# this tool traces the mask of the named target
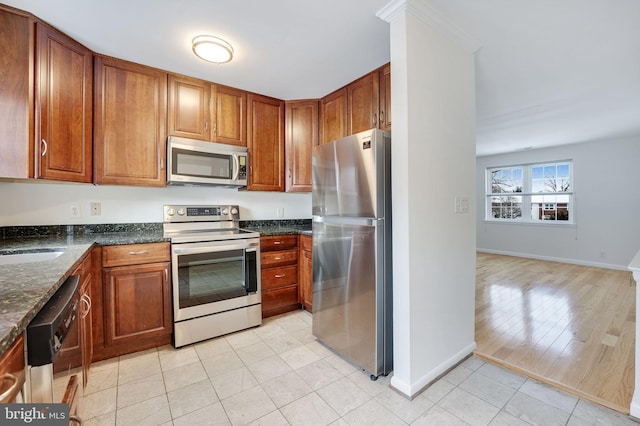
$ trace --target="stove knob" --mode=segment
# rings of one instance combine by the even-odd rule
[[[185,209],[183,208],[178,208],[177,213],[177,214],[181,216],[185,215]]]
[[[223,208],[222,213],[224,215],[228,215],[229,213],[229,212],[228,208]]]
[[[175,214],[175,209],[171,208],[168,208],[167,211],[167,215],[170,216],[174,216]]]
[[[238,213],[238,209],[234,207],[231,210],[231,214],[233,215],[237,215]]]

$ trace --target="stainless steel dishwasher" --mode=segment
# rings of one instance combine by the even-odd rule
[[[71,375],[63,394],[57,395],[54,390],[54,365],[57,355],[64,347],[66,338],[72,330],[78,320],[80,300],[79,287],[79,275],[69,276],[26,328],[27,341],[27,368],[26,397],[28,402],[35,403],[68,403],[73,417],[73,407],[78,384],[77,375]]]

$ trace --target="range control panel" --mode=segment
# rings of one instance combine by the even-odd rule
[[[215,221],[239,221],[239,207],[235,205],[197,206],[175,205],[164,205],[164,223],[180,222]]]

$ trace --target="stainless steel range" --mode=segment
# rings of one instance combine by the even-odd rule
[[[164,236],[171,239],[174,328],[174,346],[178,347],[248,328],[261,325],[260,244],[259,233],[239,229],[239,207],[233,205],[203,206],[164,205]]]

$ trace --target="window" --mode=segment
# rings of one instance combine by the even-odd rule
[[[486,219],[495,221],[548,222],[573,223],[573,201],[572,162],[568,161],[553,163],[535,164],[490,168],[486,170]]]

